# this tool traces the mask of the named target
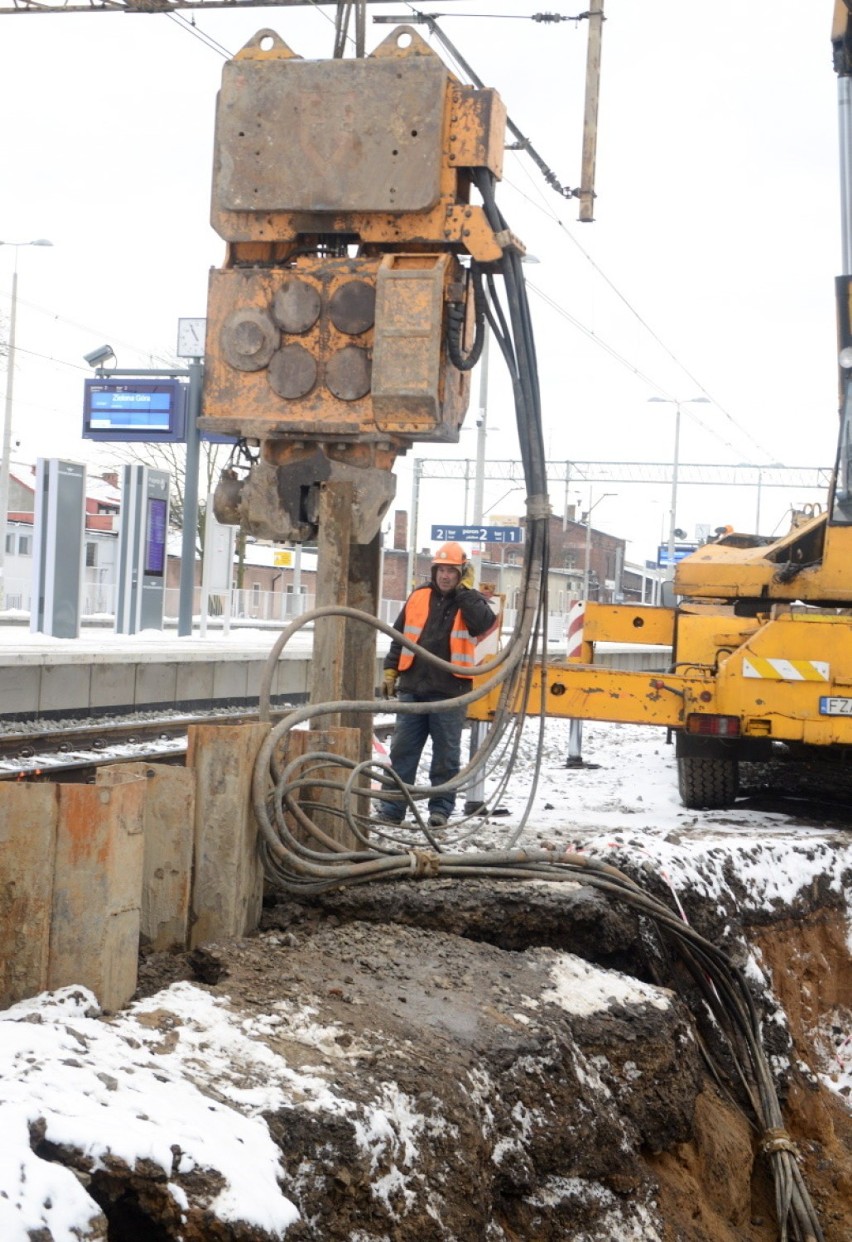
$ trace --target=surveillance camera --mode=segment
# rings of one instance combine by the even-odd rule
[[[91,367],[96,368],[101,366],[109,360],[116,358],[112,346],[104,345],[83,356],[84,359]]]

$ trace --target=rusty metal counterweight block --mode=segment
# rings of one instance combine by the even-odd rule
[[[229,246],[226,267],[210,272],[201,430],[259,440],[262,458],[245,479],[224,477],[217,494],[216,515],[266,539],[304,539],[316,535],[318,489],[325,481],[352,481],[356,498],[355,538],[365,544],[373,538],[394,495],[393,461],[417,441],[456,442],[469,399],[470,374],[458,360],[475,345],[472,275],[459,260],[466,252],[481,264],[498,262],[509,235],[494,235],[482,208],[469,203],[474,170],[501,176],[506,112],[495,91],[462,86],[413,28],[397,27],[367,59],[307,61],[296,56],[273,31],[261,30],[225,68],[218,103],[211,220]]]
[[[364,243],[457,246],[484,261],[499,261],[502,252],[481,208],[469,205],[470,171],[487,168],[497,179],[501,176],[507,112],[496,90],[461,85],[413,27],[401,26],[391,32],[368,58],[304,61],[271,30],[260,30],[224,68],[217,108],[211,222],[221,237],[231,243],[284,242],[307,236],[348,234]]]

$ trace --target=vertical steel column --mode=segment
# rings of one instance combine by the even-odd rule
[[[186,419],[186,450],[179,600],[178,636],[190,636],[193,631],[193,603],[195,579],[195,563],[200,445],[200,435],[198,427],[203,379],[203,361],[194,358],[189,364],[188,405]]]
[[[840,193],[842,257],[842,275],[852,275],[852,213],[849,208],[852,202],[852,90],[849,77],[841,73],[838,77],[838,116]]]
[[[405,592],[406,598],[414,586],[417,539],[419,516],[419,496],[423,465],[423,459],[415,458],[413,463],[412,502],[411,506],[412,510],[409,534],[409,550],[407,570],[408,579]]]

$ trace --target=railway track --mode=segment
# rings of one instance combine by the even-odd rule
[[[0,780],[63,781],[82,783],[93,781],[96,769],[107,764],[134,762],[181,763],[185,761],[188,731],[190,725],[214,723],[232,725],[257,721],[259,714],[245,711],[230,713],[218,712],[121,722],[100,722],[89,725],[49,728],[39,725],[30,730],[0,734]],[[375,731],[378,736],[385,736],[392,726],[383,722],[376,722]],[[279,709],[271,713],[273,721],[280,719],[286,711]]]

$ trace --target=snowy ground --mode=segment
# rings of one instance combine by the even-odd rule
[[[197,1167],[220,1170],[225,1185],[212,1208],[224,1219],[242,1218],[283,1237],[296,1212],[277,1187],[278,1156],[260,1112],[294,1097],[332,1108],[324,1081],[291,1067],[255,1037],[252,1024],[230,1013],[221,999],[183,982],[113,1018],[100,1017],[92,994],[72,988],[23,1002],[0,1015],[0,1236],[4,1242],[27,1242],[32,1230],[49,1229],[54,1242],[89,1236],[97,1208],[81,1181],[65,1167],[39,1159],[31,1150],[28,1126],[43,1117],[50,1141],[84,1147],[96,1165],[111,1151],[131,1164],[142,1157],[162,1167],[169,1178]],[[835,824],[800,826],[788,814],[739,808],[727,812],[701,813],[683,810],[678,800],[673,753],[661,731],[630,726],[585,725],[583,757],[592,767],[566,768],[567,722],[549,721],[530,823],[521,843],[531,847],[556,844],[605,855],[617,864],[620,852],[640,850],[666,876],[675,894],[686,871],[694,883],[696,856],[701,855],[701,883],[712,889],[715,859],[720,870],[742,840],[741,866],[750,870],[749,880],[756,902],[787,899],[816,873],[839,885],[839,870],[852,862],[852,838]],[[537,749],[535,729],[529,727],[510,786],[499,800],[509,813],[477,827],[471,844],[479,848],[503,846],[523,811]],[[822,1031],[826,1084],[849,1099],[852,1088],[852,1033],[846,1013]],[[159,1006],[178,1013],[187,1035],[176,1042],[165,1038],[155,1018]],[[322,1050],[330,1035],[303,1016],[305,1044]],[[835,878],[825,860],[829,849],[837,856]],[[582,987],[582,971],[572,983],[574,998]],[[205,1074],[217,1085],[204,1092]]]

